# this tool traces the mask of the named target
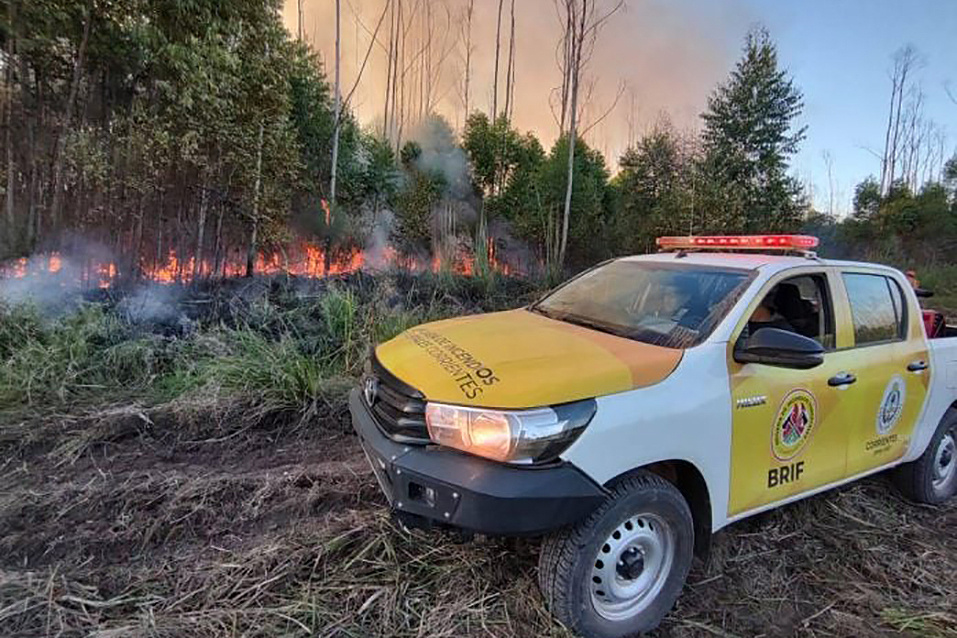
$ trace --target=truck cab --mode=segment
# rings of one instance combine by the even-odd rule
[[[900,271],[883,265],[818,259],[813,236],[660,237],[661,253],[610,260],[579,275],[524,309],[439,321],[412,329],[377,347],[367,376],[349,398],[354,426],[391,507],[405,524],[449,526],[485,534],[544,535],[539,566],[540,587],[553,614],[580,636],[635,636],[656,626],[678,597],[695,551],[705,552],[712,533],[735,521],[892,467],[899,487],[914,500],[937,504],[957,493],[957,340],[945,325],[929,340],[915,289]]]

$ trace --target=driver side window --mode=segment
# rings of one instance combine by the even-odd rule
[[[833,312],[826,277],[822,274],[808,274],[788,278],[775,285],[766,295],[749,320],[747,330],[749,335],[762,328],[772,327],[797,333],[815,340],[827,350],[832,350],[835,346],[835,334]]]

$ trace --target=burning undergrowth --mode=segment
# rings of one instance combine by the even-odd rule
[[[265,276],[282,275],[316,278],[364,272],[377,273],[399,269],[415,274],[445,272],[466,276],[495,274],[509,276],[536,276],[544,269],[522,242],[517,241],[503,228],[488,237],[481,246],[455,235],[438,243],[432,253],[400,253],[387,241],[392,218],[390,211],[381,211],[366,248],[342,248],[332,251],[305,240],[292,243],[270,252],[260,252],[252,262],[252,272]],[[15,303],[32,299],[41,303],[78,292],[119,286],[128,287],[134,283],[184,284],[241,277],[247,273],[247,261],[241,251],[232,250],[222,259],[179,258],[174,248],[161,257],[127,263],[99,245],[92,248],[46,251],[0,263],[0,297]]]
[[[161,401],[191,391],[211,391],[219,385],[230,391],[254,393],[263,398],[273,397],[281,407],[307,411],[319,400],[324,384],[333,379],[357,374],[370,344],[390,337],[408,326],[430,319],[521,304],[534,297],[535,285],[527,280],[501,277],[485,280],[448,273],[420,275],[398,270],[376,275],[360,272],[321,279],[283,275],[198,281],[190,284],[134,284],[32,299],[28,304],[0,306],[0,352],[9,358],[0,373],[0,410],[36,409],[101,400],[105,394],[135,395],[149,401]]]
[[[57,312],[5,305],[0,312],[0,486],[0,635],[9,636],[235,636],[568,636],[549,616],[536,589],[536,542],[483,539],[468,544],[439,534],[407,533],[394,526],[350,428],[343,398],[372,342],[429,319],[517,305],[537,294],[530,282],[500,277],[493,288],[474,278],[398,273],[375,275],[357,273],[319,280],[284,276],[94,290]],[[957,508],[916,506],[901,499],[882,476],[743,522],[717,535],[710,563],[697,563],[678,606],[658,634],[662,636],[949,636],[957,632],[957,536]]]

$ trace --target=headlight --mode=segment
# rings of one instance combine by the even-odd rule
[[[592,399],[550,407],[517,411],[501,411],[433,403],[427,403],[426,420],[430,438],[435,443],[499,461],[518,463],[537,463],[554,459],[574,441],[592,418],[596,410],[596,402]]]

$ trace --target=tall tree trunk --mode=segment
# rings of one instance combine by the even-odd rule
[[[392,86],[394,58],[395,34],[396,30],[395,23],[395,0],[389,0],[390,24],[389,43],[387,55],[387,66],[383,123],[383,140],[390,140],[391,133],[389,124],[390,104],[392,92]]]
[[[39,220],[37,215],[38,205],[38,192],[39,187],[37,153],[31,153],[29,160],[29,176],[27,192],[27,207],[26,248],[32,251],[37,235]],[[26,113],[29,105],[25,101],[29,97],[34,109],[34,117],[26,118],[26,132],[28,148],[37,149],[36,123],[43,116],[40,107],[39,91],[34,95],[26,84],[29,78],[26,57],[21,56],[21,84],[24,101],[22,106]]]
[[[397,0],[396,17],[396,32],[393,47],[393,73],[391,85],[391,128],[390,133],[394,136],[395,151],[398,156],[401,134],[402,114],[399,114],[400,94],[404,92],[404,71],[402,76],[403,80],[403,86],[399,88],[399,70],[404,64],[401,56],[405,30],[402,14],[403,5],[401,0]]]
[[[60,208],[62,204],[62,191],[63,157],[66,137],[72,127],[72,123],[75,107],[85,56],[93,19],[93,1],[87,4],[86,18],[82,38],[74,65],[63,125],[58,136],[54,161],[52,182],[51,221],[54,232],[58,229],[60,218]]]
[[[221,259],[224,264],[226,260],[222,260],[223,255],[222,226],[224,212],[222,203],[217,208],[217,214],[215,236],[213,264],[211,274],[215,276],[220,271]]]
[[[900,129],[902,113],[903,100],[907,87],[907,79],[916,61],[916,52],[912,47],[907,46],[895,53],[895,61],[892,79],[892,90],[891,109],[886,140],[881,182],[882,194],[886,192],[892,185],[896,177],[898,157],[900,150]]]
[[[199,212],[197,221],[196,240],[196,247],[194,252],[195,260],[193,266],[192,276],[193,280],[197,280],[203,272],[202,267],[203,263],[204,251],[205,230],[208,205],[209,179],[207,171],[207,175],[203,181]]]
[[[512,100],[514,87],[515,41],[515,0],[511,0],[510,7],[510,32],[508,58],[506,72],[506,83],[505,106],[504,114],[507,120],[511,121],[511,111],[514,107]]]
[[[470,114],[470,91],[471,69],[472,41],[472,23],[474,11],[474,0],[468,0],[466,11],[466,30],[465,39],[466,51],[464,81],[464,99],[465,119],[467,120]]]
[[[398,32],[396,40],[395,75],[393,82],[393,118],[395,133],[395,150],[396,156],[400,153],[406,114],[406,97],[407,91],[405,59],[407,48],[406,42],[408,30],[403,14],[403,0],[398,0],[397,22]],[[402,69],[401,74],[398,69]]]
[[[133,246],[131,247],[130,268],[130,274],[133,279],[139,279],[142,274],[142,243],[144,228],[144,209],[145,193],[141,193],[138,199],[137,212],[134,231]]]
[[[6,111],[5,142],[7,170],[6,197],[5,205],[8,248],[13,248],[16,241],[16,229],[14,215],[14,193],[16,186],[16,169],[14,161],[12,140],[13,116],[13,70],[16,14],[13,1],[9,1],[8,10],[9,29],[7,47],[7,62],[5,66],[5,84],[7,96]]]
[[[572,45],[574,41],[574,13],[577,7],[577,0],[564,0],[565,4],[566,18],[564,29],[563,49],[562,58],[563,62],[561,92],[561,112],[559,124],[559,134],[564,135],[567,129],[567,119],[570,84],[570,67],[572,59]]]
[[[265,122],[261,121],[259,128],[258,135],[256,166],[254,186],[254,194],[252,208],[252,220],[249,244],[247,254],[245,277],[253,277],[255,273],[255,261],[258,250],[259,214],[259,206],[261,183],[262,166],[263,144]]]
[[[577,118],[576,114],[578,93],[578,79],[576,74],[572,78],[570,90],[570,121],[568,137],[568,155],[566,191],[564,201],[562,227],[557,266],[561,268],[564,264],[567,243],[573,188],[574,166],[577,130]]]
[[[568,232],[570,222],[571,204],[573,189],[574,165],[577,136],[577,127],[578,95],[584,43],[588,12],[586,0],[581,7],[581,14],[577,29],[572,32],[572,40],[569,76],[569,117],[567,178],[562,227],[557,266],[559,269],[563,267],[566,253]]]
[[[336,20],[335,27],[336,31],[335,50],[335,121],[333,137],[331,174],[330,187],[330,201],[333,206],[336,202],[337,174],[337,169],[341,123],[342,119],[341,114],[340,69],[341,56],[340,43],[340,0],[336,0]]]
[[[492,111],[489,118],[494,122],[498,113],[497,109],[498,103],[498,84],[501,31],[501,23],[503,4],[504,0],[499,0],[497,15],[497,20],[496,41],[494,63],[493,88],[493,94]]]
[[[162,238],[163,234],[163,220],[165,209],[166,193],[165,189],[160,189],[160,198],[158,210],[156,217],[155,252],[154,256],[153,269],[155,271],[161,268],[164,263]]]

